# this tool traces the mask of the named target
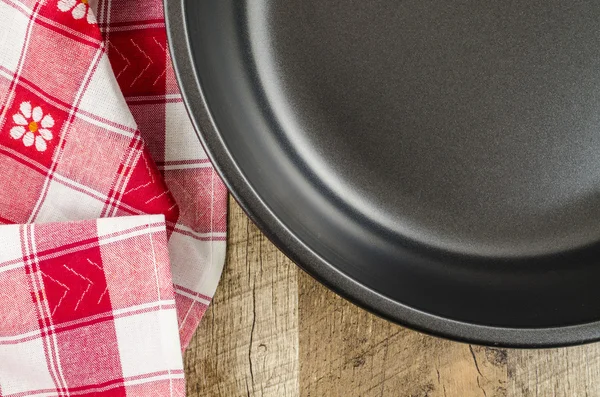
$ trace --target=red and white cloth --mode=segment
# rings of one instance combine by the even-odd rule
[[[0,396],[137,395],[184,395],[181,349],[186,347],[215,290],[225,261],[226,189],[213,170],[196,137],[177,88],[168,52],[161,0],[149,0],[143,4],[117,0],[0,0],[0,224],[0,274]]]
[[[179,207],[179,218],[177,222],[167,221],[167,228],[171,233],[169,245],[182,345],[187,346],[216,289],[223,267],[225,256],[227,190],[212,167],[199,141],[188,117],[174,74],[167,43],[162,0],[146,0],[143,5],[126,0],[108,0],[100,2],[97,15],[100,29],[107,44],[107,52],[119,85],[151,155],[156,163]]]
[[[0,321],[0,387],[2,396],[66,396],[87,395],[126,396],[184,396],[183,368],[179,345],[173,286],[171,282],[164,217],[160,215],[100,219],[75,222],[4,226],[0,228]]]

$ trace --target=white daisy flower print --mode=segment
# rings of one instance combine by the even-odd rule
[[[44,115],[41,107],[37,106],[32,109],[31,102],[21,102],[19,112],[13,115],[13,120],[15,124],[10,131],[10,136],[14,139],[22,139],[24,146],[29,147],[35,144],[35,148],[41,152],[47,150],[47,142],[53,139],[53,135],[50,129],[54,126],[54,120],[50,114]]]
[[[89,0],[58,0],[57,6],[60,11],[66,12],[70,11],[74,19],[81,19],[85,17],[89,24],[95,24],[96,20],[92,9],[89,4]]]

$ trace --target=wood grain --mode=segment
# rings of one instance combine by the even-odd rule
[[[227,264],[217,293],[185,356],[188,396],[306,396],[333,396],[468,397],[472,396],[495,397],[600,397],[600,344],[564,349],[542,350],[506,350],[467,345],[424,335],[392,324],[369,313],[340,298],[303,273],[272,245],[248,219],[234,201],[230,200],[228,248]]]
[[[460,396],[504,396],[506,392],[506,352],[489,348],[473,347],[428,336],[394,325],[363,310],[337,296],[312,280],[309,276],[302,274],[299,279],[300,291],[299,305],[300,341],[301,395],[306,396]]]
[[[568,348],[545,350],[515,350],[510,352],[508,363],[508,372],[510,376],[510,396],[519,397],[543,397],[547,396],[558,397],[600,397],[600,344],[591,345]]]
[[[299,390],[298,377],[297,267],[265,239],[253,223],[248,220],[239,207],[230,199],[227,263],[216,295],[185,355],[185,360],[188,396],[220,396],[224,397],[243,396],[296,396]]]

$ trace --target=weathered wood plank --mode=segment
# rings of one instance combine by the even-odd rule
[[[558,349],[542,350],[516,350],[510,351],[508,361],[509,384],[510,396],[519,397],[595,397],[600,396],[600,343],[584,346]]]
[[[188,396],[220,396],[224,397],[245,396],[295,396],[298,392],[297,268],[266,239],[235,203],[232,199],[229,208],[229,230],[227,264],[215,297],[185,355]]]
[[[425,335],[397,326],[366,312],[329,291],[306,275],[302,273],[299,278],[300,383],[302,396],[363,396],[466,397],[473,396],[506,397],[506,352],[502,350],[470,346]]]
[[[472,396],[495,397],[600,397],[600,344],[564,349],[542,350],[504,350],[465,345],[428,336],[397,326],[370,314],[342,299],[299,270],[265,238],[232,200],[230,205],[227,265],[215,298],[185,356],[188,396],[313,396],[335,396],[468,397]]]

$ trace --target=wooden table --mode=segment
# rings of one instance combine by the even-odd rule
[[[564,349],[540,350],[506,350],[467,345],[428,336],[400,327],[374,316],[346,301],[326,289],[300,270],[268,241],[234,202],[230,199],[228,250],[227,263],[217,292],[185,356],[188,396],[240,396],[338,396],[485,397],[516,396],[600,397],[600,344]]]

